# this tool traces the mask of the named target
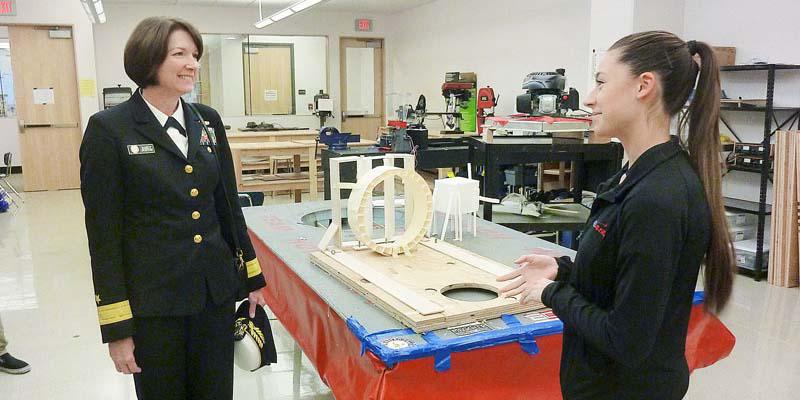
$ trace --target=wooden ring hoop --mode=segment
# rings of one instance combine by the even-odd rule
[[[348,222],[357,240],[379,254],[393,256],[403,253],[410,253],[426,235],[431,221],[432,197],[430,189],[424,179],[416,171],[389,166],[380,166],[371,170],[359,179],[351,193],[348,202]],[[411,213],[406,217],[407,225],[405,231],[391,242],[378,242],[369,235],[367,213],[372,213],[372,192],[378,184],[387,181],[393,182],[394,177],[398,177],[402,180],[405,190],[405,211]],[[392,201],[395,199],[385,199],[385,201]]]

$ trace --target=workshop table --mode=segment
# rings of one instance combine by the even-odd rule
[[[575,201],[580,203],[583,189],[587,189],[587,171],[591,169],[594,178],[593,186],[609,178],[621,168],[623,150],[620,143],[590,143],[588,139],[566,139],[568,138],[495,136],[491,143],[481,138],[467,137],[470,145],[470,161],[472,165],[474,177],[481,177],[481,194],[486,197],[495,198],[501,190],[503,183],[503,177],[501,166],[554,161],[574,162],[574,171],[575,179],[573,188]],[[486,203],[483,208],[483,219],[492,221],[492,204]]]
[[[590,213],[590,209],[580,203],[551,203],[551,205],[556,205],[561,208],[576,212],[576,215],[569,215],[546,213],[539,217],[494,211],[492,222],[508,227],[521,232],[540,231],[579,231],[584,228]]]
[[[230,146],[238,192],[258,192],[284,190],[295,190],[295,202],[300,202],[302,189],[309,190],[309,198],[316,199],[318,191],[317,162],[308,162],[308,172],[301,172],[301,155],[306,155],[309,160],[315,160],[315,146],[306,143],[288,142],[263,142],[261,143],[231,143]],[[293,156],[294,173],[262,175],[246,181],[243,178],[243,169],[242,158],[247,157],[261,157],[270,158],[277,156]]]
[[[415,151],[416,169],[438,169],[458,167],[466,167],[469,160],[469,146],[462,137],[442,138],[430,139],[428,148]],[[380,156],[393,152],[380,150],[376,147],[364,148],[354,148],[350,143],[350,148],[341,150],[323,149],[321,153],[322,165],[324,176],[324,199],[330,200],[330,187],[329,162],[330,158],[349,156]],[[345,181],[351,181],[355,179],[356,170],[354,165],[341,165],[340,170],[340,176]],[[349,194],[349,190],[343,190],[342,196],[346,198]]]
[[[264,293],[269,307],[304,351],[337,399],[560,399],[558,371],[560,358],[562,325],[549,310],[510,315],[458,327],[417,334],[311,263],[310,256],[324,232],[324,227],[330,220],[329,202],[306,202],[297,204],[250,207],[243,209],[254,247],[267,282]],[[502,263],[511,264],[516,257],[540,249],[547,249],[555,254],[575,255],[572,251],[480,219],[477,228],[479,239],[466,234],[464,240],[455,244]],[[691,369],[706,366],[727,355],[733,346],[733,337],[717,319],[702,313],[701,296],[696,295],[687,343],[687,358]]]
[[[376,146],[377,142],[373,140],[362,139],[358,142],[352,142],[348,143],[349,148],[350,147],[367,148],[371,147]],[[304,144],[317,147],[315,148],[326,147],[326,145],[317,143],[315,139],[299,139],[294,141],[295,143]]]
[[[229,133],[227,136],[229,143],[243,143],[276,142],[302,140],[313,140],[319,135],[319,130],[309,129],[304,130],[260,131],[242,131],[242,133]]]

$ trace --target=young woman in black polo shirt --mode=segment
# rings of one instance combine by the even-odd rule
[[[630,161],[617,175],[599,187],[586,228],[582,233],[575,261],[532,254],[518,259],[519,269],[498,279],[513,281],[503,289],[507,296],[518,296],[521,301],[542,300],[564,323],[563,346],[560,376],[564,399],[682,399],[688,388],[689,373],[684,351],[691,305],[700,266],[704,264],[705,308],[711,312],[720,312],[730,297],[735,266],[722,203],[718,126],[720,92],[718,67],[711,48],[704,42],[685,42],[669,32],[652,31],[629,35],[613,44],[598,67],[596,87],[585,103],[591,109],[595,135],[621,140]],[[687,116],[688,132],[683,139],[670,135],[670,121],[686,103],[695,88]]]

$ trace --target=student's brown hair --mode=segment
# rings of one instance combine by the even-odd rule
[[[685,42],[672,33],[661,31],[649,31],[629,35],[616,42],[609,50],[618,50],[620,62],[628,66],[635,76],[650,71],[657,75],[662,87],[662,101],[666,112],[671,116],[678,114],[695,88],[688,110],[678,125],[682,131],[688,122],[687,148],[691,159],[703,185],[711,214],[710,244],[705,257],[704,267],[705,309],[712,312],[720,312],[730,298],[735,271],[735,263],[726,220],[721,189],[720,145],[719,134],[720,94],[719,68],[711,47],[703,42],[693,41]],[[699,64],[694,60],[699,56]]]
[[[124,66],[126,74],[139,86],[143,88],[158,84],[157,77],[157,71],[166,58],[168,50],[168,42],[170,34],[177,30],[184,30],[191,36],[198,50],[198,59],[202,56],[203,50],[202,38],[198,30],[189,23],[178,18],[158,17],[150,17],[141,21],[134,30],[128,40],[124,52]]]

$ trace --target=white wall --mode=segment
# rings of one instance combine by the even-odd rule
[[[797,19],[800,12],[800,2],[792,0],[773,0],[756,3],[744,0],[705,0],[701,1],[686,1],[685,12],[685,33],[688,39],[703,40],[721,46],[735,46],[737,50],[737,64],[750,63],[751,58],[756,57],[775,63],[800,63],[800,54],[796,51],[796,45],[800,39]]]
[[[634,32],[653,30],[662,30],[671,32],[681,37],[684,29],[685,0],[636,0],[634,4]]]
[[[392,115],[399,104],[416,104],[419,94],[425,94],[429,111],[444,111],[445,105],[440,89],[447,71],[476,72],[479,87],[491,86],[500,97],[497,111],[498,115],[515,113],[515,97],[525,92],[521,89],[523,78],[532,71],[552,71],[562,67],[566,69],[567,86],[577,88],[584,97],[588,86],[589,21],[590,9],[589,0],[571,1],[539,0],[507,0],[500,2],[489,2],[482,0],[441,0],[391,16],[387,24],[392,27],[386,43],[387,53],[387,115]],[[427,120],[428,129],[441,129],[441,125]]]
[[[736,64],[749,64],[754,58],[773,63],[800,64],[800,52],[796,51],[800,36],[797,19],[800,14],[800,2],[789,0],[775,0],[755,4],[744,0],[705,0],[701,1],[686,1],[684,38],[705,41],[713,45],[736,47]],[[722,87],[730,97],[766,98],[766,72],[726,72],[722,74]],[[724,112],[724,116],[729,120],[743,141],[760,142],[763,138],[764,114],[755,112]],[[758,201],[759,175],[732,171],[724,181],[724,188],[726,195],[753,201]],[[775,105],[800,106],[800,71],[783,71],[776,74]],[[779,120],[789,117],[784,111],[777,114]],[[767,194],[771,204],[772,192],[771,184]],[[727,130],[721,126],[723,134]]]
[[[0,25],[15,24],[34,24],[72,26],[73,30],[73,40],[75,47],[77,76],[76,85],[82,79],[96,80],[95,56],[93,44],[92,25],[78,0],[21,0],[16,2],[17,16],[0,17]],[[14,165],[21,165],[22,158],[19,152],[19,133],[17,119],[11,118],[0,122],[0,152],[12,151],[14,155]],[[99,110],[97,98],[93,96],[80,96],[81,123],[84,128],[89,117]]]
[[[592,0],[590,7],[590,26],[588,39],[589,45],[589,53],[586,62],[588,66],[586,78],[589,86],[587,91],[581,94],[585,97],[594,86],[596,69],[600,61],[609,47],[619,39],[633,32],[634,26],[634,0]]]
[[[274,24],[264,29],[257,29],[253,26],[258,14],[257,7],[246,7],[174,6],[115,4],[104,5],[108,16],[108,23],[95,27],[95,49],[97,54],[102,56],[102,62],[97,65],[98,88],[120,85],[136,87],[125,75],[123,65],[123,54],[125,42],[137,23],[147,17],[155,15],[177,16],[186,20],[196,26],[201,33],[242,33],[268,35],[322,35],[328,37],[328,92],[334,100],[334,114],[336,118],[328,119],[326,123],[339,126],[340,95],[339,62],[339,38],[343,36],[352,37],[384,37],[386,28],[383,17],[367,13],[329,12],[312,9]],[[244,126],[247,121],[263,121],[290,126],[317,127],[320,121],[314,116],[262,116],[246,117],[231,115],[224,115],[224,121],[235,129]],[[374,31],[367,34],[354,32],[354,21],[356,17],[372,18],[374,22]],[[265,8],[264,13],[268,15],[273,11]],[[231,79],[238,79],[235,75],[231,75]]]
[[[591,0],[590,19],[590,30],[588,39],[590,45],[590,49],[598,51],[605,51],[615,42],[622,37],[633,32],[634,26],[634,0]]]

